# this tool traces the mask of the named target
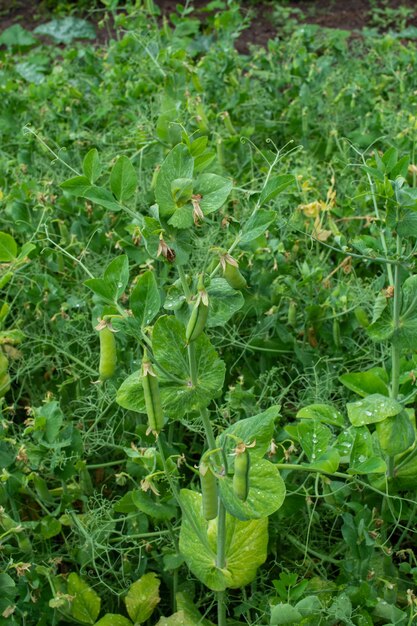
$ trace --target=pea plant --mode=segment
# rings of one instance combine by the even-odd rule
[[[94,293],[100,342],[99,384],[106,385],[116,372],[119,335],[136,343],[141,364],[118,387],[116,398],[120,406],[147,419],[143,440],[133,441],[129,455],[139,463],[151,458],[150,470],[141,482],[141,497],[146,506],[160,509],[160,519],[169,518],[174,501],[181,514],[180,540],[175,543],[178,562],[185,562],[192,574],[217,595],[217,624],[226,625],[227,603],[226,591],[243,587],[252,581],[267,555],[268,517],[281,507],[285,496],[285,485],[277,466],[266,457],[270,447],[280,406],[273,406],[260,413],[221,428],[215,401],[222,396],[226,367],[210,339],[212,329],[221,328],[244,304],[248,287],[237,258],[275,221],[275,211],[264,207],[295,180],[291,174],[274,174],[281,155],[278,151],[270,163],[260,190],[249,195],[252,208],[249,218],[230,228],[226,235],[222,232],[221,246],[212,245],[205,249],[208,232],[213,231],[212,242],[217,238],[219,229],[217,216],[229,197],[234,183],[220,171],[205,137],[191,138],[184,132],[181,141],[166,156],[154,179],[155,205],[138,213],[134,200],[137,183],[136,172],[130,160],[123,155],[115,162],[109,177],[110,190],[96,184],[101,174],[98,152],[93,148],[83,161],[83,173],[64,182],[61,188],[115,212],[125,211],[131,221],[129,227],[149,256],[149,269],[136,273],[129,291],[130,274],[128,256],[121,255],[111,261],[100,278],[90,277],[85,284]],[[176,438],[185,429],[202,437],[203,454],[193,466],[185,454],[171,453],[178,446]],[[184,488],[183,463],[188,467],[190,485]]]

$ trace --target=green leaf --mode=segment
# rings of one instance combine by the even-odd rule
[[[4,45],[9,48],[17,47],[21,48],[30,46],[40,43],[37,39],[33,37],[31,33],[18,24],[14,24],[3,31],[0,36],[0,45]]]
[[[402,410],[399,414],[393,417],[389,417],[376,425],[376,431],[381,448],[387,455],[394,456],[403,452],[412,446],[415,440],[415,432],[409,416],[406,410]]]
[[[216,445],[225,449],[226,454],[232,452],[236,446],[236,438],[247,444],[256,441],[256,446],[250,449],[251,459],[262,459],[268,450],[274,433],[274,424],[280,413],[280,406],[276,405],[269,408],[265,411],[252,417],[243,419],[228,427],[217,439]]]
[[[321,404],[313,404],[302,408],[298,412],[296,416],[297,418],[308,419],[312,419],[322,423],[343,427],[345,420],[343,414],[338,411],[333,405]]]
[[[291,174],[286,174],[273,177],[270,179],[262,190],[259,199],[259,205],[265,204],[274,198],[283,191],[295,182],[295,177]]]
[[[402,213],[396,227],[397,233],[402,237],[411,237],[409,236],[417,237],[417,212],[412,210],[410,211],[406,211]]]
[[[390,340],[396,347],[412,350],[417,350],[417,275],[413,275],[406,279],[402,288],[402,302],[398,329],[395,328],[392,313],[387,307],[377,321],[369,326],[367,330],[371,338],[375,341],[383,341]]]
[[[117,614],[112,614],[108,613],[102,617],[98,622],[96,622],[95,626],[132,626],[132,622],[124,616]]]
[[[100,161],[99,156],[97,149],[93,148],[88,152],[84,158],[83,163],[83,171],[85,176],[89,181],[92,185],[99,178],[101,171]]]
[[[49,443],[54,443],[57,439],[64,420],[64,416],[58,402],[56,401],[52,401],[39,408],[34,409],[35,420],[34,425],[36,430],[43,430],[45,434],[45,440]]]
[[[366,426],[363,426],[355,429],[355,437],[350,458],[350,466],[347,473],[356,474],[385,473],[386,469],[386,465],[383,459],[376,455],[375,453],[371,434]]]
[[[365,397],[369,395],[376,394],[387,396],[389,395],[388,382],[388,377],[386,372],[383,368],[375,367],[363,372],[349,373],[341,375],[339,379],[342,384],[362,397]]]
[[[95,624],[97,618],[100,612],[101,600],[95,591],[83,580],[75,573],[71,573],[68,577],[68,594],[75,597],[74,598],[71,603],[71,614],[73,618],[84,624]]]
[[[299,611],[289,604],[283,603],[271,607],[271,616],[270,625],[273,626],[277,625],[288,624],[292,625],[295,623],[299,623],[303,616]]]
[[[51,516],[46,516],[41,519],[40,528],[41,534],[44,539],[48,539],[54,537],[60,533],[62,528],[61,524],[58,520]]]
[[[113,304],[115,300],[115,294],[113,288],[102,279],[98,278],[94,278],[92,279],[88,279],[83,283],[104,301],[109,304]]]
[[[129,158],[122,154],[117,160],[111,171],[110,178],[110,184],[111,190],[119,202],[123,203],[130,199],[135,193],[137,186],[137,177],[136,172]]]
[[[129,263],[127,255],[121,255],[112,260],[104,271],[103,279],[110,287],[115,296],[115,301],[122,295],[126,288],[129,280]]]
[[[12,236],[4,232],[0,232],[0,262],[9,262],[13,261],[16,257],[17,253],[17,244]]]
[[[120,211],[123,208],[116,201],[112,193],[106,189],[102,187],[92,186],[83,193],[83,197],[111,211],[116,212]]]
[[[44,24],[39,25],[34,29],[34,33],[48,36],[52,38],[58,43],[62,43],[66,44],[70,43],[75,39],[95,39],[96,35],[94,27],[87,21],[83,19],[74,17],[66,17],[64,18],[58,18]]]
[[[202,196],[199,204],[204,215],[207,215],[219,209],[225,203],[232,188],[232,181],[218,175],[209,173],[201,174],[196,183],[194,193]]]
[[[356,402],[347,404],[347,410],[349,419],[353,426],[358,427],[383,421],[385,418],[397,415],[402,411],[402,405],[394,399],[378,394],[373,394]]]
[[[271,515],[281,507],[284,501],[286,491],[284,482],[279,473],[278,469],[269,461],[265,459],[259,459],[250,464],[249,475],[249,491],[247,500],[243,502],[235,495],[232,482],[233,482],[232,476],[226,476],[219,479],[219,486],[222,500],[227,511],[236,518],[241,520],[245,520],[265,518]],[[252,459],[252,449],[248,449]]]
[[[244,244],[249,243],[265,233],[268,228],[276,219],[276,211],[269,211],[262,209],[260,209],[253,214],[244,225],[242,229],[242,235],[240,239],[240,244]]]
[[[194,619],[194,623],[200,626],[215,626],[212,622],[207,619],[202,618],[201,614],[194,603],[191,596],[187,592],[183,591],[176,594],[176,599],[177,609],[180,611],[184,611],[190,618]]]
[[[76,176],[66,180],[59,185],[63,190],[72,195],[79,196],[83,196],[90,189],[91,185],[89,179],[85,176]]]
[[[177,144],[169,153],[162,164],[157,179],[155,189],[155,198],[159,208],[159,212],[161,216],[171,216],[177,208],[174,200],[172,196],[171,185],[175,179],[186,178],[193,179],[194,162],[189,150],[184,144]]]
[[[181,499],[184,511],[181,527],[179,547],[189,568],[196,577],[211,590],[220,591],[230,588],[240,588],[248,584],[255,578],[257,568],[265,562],[267,554],[268,532],[268,522],[267,518],[248,521],[241,521],[227,514],[226,520],[225,567],[221,569],[216,566],[217,540],[217,519],[208,522],[204,519],[202,509],[202,498],[200,494],[187,490],[181,490]]]
[[[33,62],[27,61],[23,61],[19,63],[16,63],[15,68],[16,72],[25,80],[30,83],[33,83],[39,85],[43,83],[45,79],[45,68],[44,64],[38,61]]]
[[[332,473],[336,472],[339,466],[340,462],[340,455],[336,449],[329,449],[312,463],[308,464],[308,468],[328,473]]]
[[[137,581],[131,585],[125,598],[126,609],[130,617],[135,624],[141,624],[149,619],[160,600],[159,591],[160,581],[153,571],[144,575]]]
[[[209,298],[209,314],[207,322],[207,327],[222,326],[227,323],[236,312],[244,306],[244,298],[241,292],[234,289],[229,285],[225,279],[221,278],[216,278],[211,281],[207,291]]]
[[[156,360],[165,370],[173,375],[185,379],[182,384],[173,380],[155,365],[155,369],[158,374],[161,394],[162,406],[171,419],[181,419],[186,413],[196,409],[205,408],[219,393],[223,385],[225,370],[225,365],[218,357],[208,338],[203,334],[194,342],[197,372],[197,384],[192,386],[185,336],[185,327],[174,316],[161,316],[155,324],[152,337],[153,349]],[[141,376],[141,371],[134,373],[126,379],[117,392],[116,400],[124,409],[145,413],[145,406]]]
[[[325,453],[332,438],[332,433],[328,427],[318,421],[304,421],[297,425],[297,432],[300,443],[310,462],[315,462]]]
[[[161,300],[154,272],[150,270],[148,270],[138,278],[137,282],[130,296],[130,307],[135,317],[140,323],[142,327],[149,325],[158,313],[161,306]]]
[[[168,617],[161,617],[155,626],[197,626],[201,624],[201,620],[197,621],[184,610],[180,610]]]

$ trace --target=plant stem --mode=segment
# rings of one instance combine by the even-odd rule
[[[216,564],[219,569],[223,569],[225,566],[225,550],[226,528],[226,510],[220,497],[219,499],[219,506],[217,532],[217,547]],[[218,626],[226,626],[226,592],[225,590],[217,592]]]
[[[397,342],[392,342],[391,349],[391,353],[392,357],[391,362],[391,386],[390,395],[393,399],[397,399],[399,391],[400,365],[401,350]],[[394,338],[397,333],[400,323],[401,297],[401,287],[400,266],[397,264],[394,271],[394,280],[393,311],[393,318]],[[393,478],[394,474],[394,456],[389,456],[387,474],[389,478]],[[397,234],[396,250],[398,259],[401,253],[401,246],[402,244],[400,236]]]

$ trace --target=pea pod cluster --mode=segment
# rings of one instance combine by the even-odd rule
[[[163,429],[164,423],[163,411],[161,401],[159,385],[157,376],[152,367],[147,351],[145,349],[142,361],[142,385],[144,393],[145,404],[148,421],[148,431],[157,434]]]

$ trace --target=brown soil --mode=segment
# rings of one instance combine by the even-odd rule
[[[248,53],[250,44],[261,45],[266,45],[269,39],[273,38],[278,34],[281,26],[274,16],[274,12],[277,7],[284,7],[294,10],[289,14],[301,22],[315,24],[328,28],[337,28],[356,32],[373,25],[371,21],[371,4],[379,8],[398,9],[403,6],[414,11],[407,19],[407,26],[413,25],[417,27],[417,7],[416,0],[371,0],[303,0],[271,0],[263,2],[244,0],[242,4],[242,13],[252,16],[251,27],[243,31],[236,43],[237,49],[243,53]],[[0,33],[13,24],[19,23],[25,28],[30,30],[40,23],[52,18],[52,14],[45,9],[45,3],[40,0],[0,0]],[[179,0],[154,0],[165,16],[175,12]],[[207,12],[201,10],[208,4],[208,0],[195,0],[191,3],[196,9],[196,15],[204,21],[207,16]],[[103,43],[108,37],[108,29],[97,29],[98,41]],[[103,17],[104,12],[98,10],[91,21],[96,22]],[[73,2],[74,10],[76,10],[77,2]]]

